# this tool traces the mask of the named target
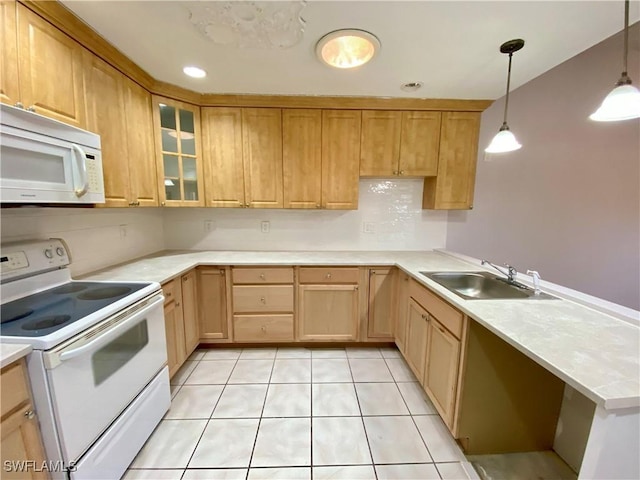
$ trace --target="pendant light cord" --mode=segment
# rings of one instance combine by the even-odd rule
[[[624,43],[623,56],[624,54],[623,63],[623,69],[622,76],[627,78],[627,69],[628,47],[628,43],[629,9],[630,0],[625,0],[625,20],[624,39]]]
[[[507,82],[506,95],[504,111],[503,125],[502,125],[501,129],[508,129],[507,124],[507,115],[509,98],[510,84],[511,69],[512,61],[512,57],[513,53],[511,51],[509,54],[508,75]]]

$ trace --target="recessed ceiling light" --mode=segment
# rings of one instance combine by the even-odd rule
[[[194,78],[203,78],[208,74],[203,69],[193,66],[187,66],[183,68],[183,72],[187,75]]]
[[[370,61],[381,47],[380,41],[372,34],[363,30],[351,29],[343,29],[329,33],[321,38],[316,45],[316,53],[319,59],[325,63],[333,67],[345,69],[357,67],[362,65]]]
[[[413,92],[418,90],[423,86],[423,82],[409,82],[404,84],[400,87],[402,91],[409,92]]]

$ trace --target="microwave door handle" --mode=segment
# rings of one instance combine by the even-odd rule
[[[72,149],[73,149],[76,160],[77,167],[80,174],[82,186],[81,188],[76,188],[74,191],[77,197],[81,197],[85,195],[89,188],[87,171],[86,166],[86,155],[84,151],[76,144],[72,144]],[[74,179],[74,185],[75,183],[75,177]]]
[[[46,365],[49,369],[53,369],[65,361],[79,356],[85,353],[96,349],[108,343],[122,333],[122,328],[135,324],[151,310],[164,301],[164,297],[161,295],[154,299],[154,301],[142,309],[136,312],[129,318],[118,323],[118,328],[114,328],[103,335],[99,335],[93,340],[77,348],[60,353],[45,361]]]

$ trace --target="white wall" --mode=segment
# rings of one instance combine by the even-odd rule
[[[71,275],[75,276],[164,249],[163,226],[163,215],[161,209],[102,209],[76,208],[12,208],[1,210],[1,237],[2,243],[19,240],[58,237],[66,240],[72,255]],[[126,232],[126,237],[121,230],[123,225]]]
[[[484,149],[502,123],[504,99],[495,102],[482,116],[474,211],[449,213],[447,249],[498,263],[508,262],[521,271],[538,270],[544,279],[635,309],[640,309],[640,120],[606,123],[592,122],[587,118],[599,105],[619,76],[622,66],[622,36],[618,34],[547,72],[511,93],[509,108],[509,125],[523,146],[521,150],[484,159]],[[630,37],[629,74],[636,85],[640,84],[639,51],[640,24],[635,24]],[[513,70],[527,60],[527,46],[514,56]]]
[[[421,207],[423,181],[418,179],[396,180],[360,180],[358,211],[225,209],[165,209],[165,247],[169,249],[297,250],[424,250],[444,247],[446,242],[447,212],[423,211]],[[270,233],[261,233],[261,221],[270,221]],[[366,234],[363,230],[363,222],[372,223],[375,232]],[[205,231],[206,220],[212,220],[214,229],[210,232]]]

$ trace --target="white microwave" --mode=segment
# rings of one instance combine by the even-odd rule
[[[104,185],[99,135],[63,123],[26,110],[6,105],[0,103],[0,203],[41,204],[86,204],[105,203]]]

